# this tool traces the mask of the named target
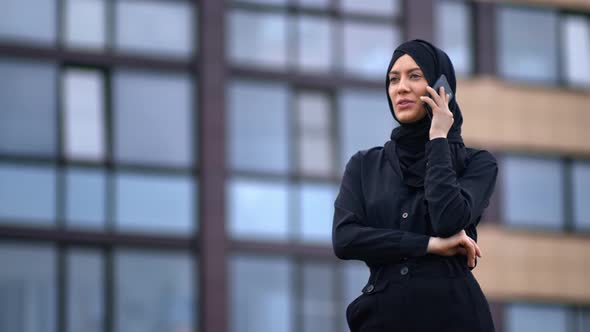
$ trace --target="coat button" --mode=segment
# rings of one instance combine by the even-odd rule
[[[402,275],[407,275],[409,271],[409,270],[407,266],[405,266],[401,268],[400,273]]]
[[[374,290],[374,286],[371,284],[370,284],[366,287],[365,291],[366,289],[366,293],[370,293]]]
[[[405,211],[402,215],[402,219],[403,217],[404,219],[408,217],[408,213],[406,212]]]

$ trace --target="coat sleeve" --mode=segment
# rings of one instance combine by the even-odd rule
[[[359,260],[364,261],[369,265],[378,265],[398,261],[403,257],[422,256],[426,254],[429,236],[399,230],[371,227],[366,218],[365,207],[361,182],[361,156],[358,152],[349,161],[346,166],[339,192],[334,204],[335,209],[334,213],[332,233],[332,241],[335,254],[338,258],[346,260]]]
[[[469,161],[462,176],[458,178],[452,164],[450,149],[446,138],[437,138],[428,142],[426,146],[427,162],[427,167],[425,179],[425,198],[428,203],[428,208],[433,230],[436,236],[449,237],[466,228],[470,225],[476,225],[484,210],[488,205],[495,186],[498,170],[496,159],[489,151],[482,150],[474,154]]]

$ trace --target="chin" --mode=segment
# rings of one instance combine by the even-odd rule
[[[417,113],[419,112],[413,111],[403,111],[403,112],[396,114],[396,116],[399,120],[399,122],[404,123],[412,123],[417,121],[423,118],[424,114],[421,115]]]

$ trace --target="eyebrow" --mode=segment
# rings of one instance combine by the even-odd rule
[[[407,72],[411,72],[416,70],[420,70],[420,68],[419,67],[415,67],[413,68],[412,68],[406,71]],[[393,70],[389,73],[389,75],[394,74],[398,74],[401,72]]]

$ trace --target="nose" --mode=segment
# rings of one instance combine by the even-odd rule
[[[406,83],[406,79],[401,77],[397,87],[398,93],[403,92],[408,92],[409,90],[409,88],[407,84]]]

